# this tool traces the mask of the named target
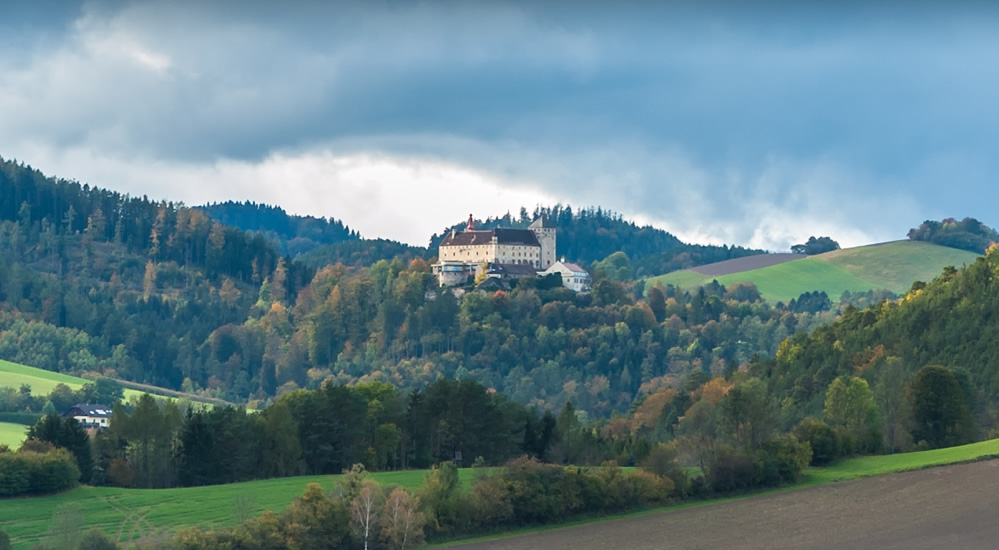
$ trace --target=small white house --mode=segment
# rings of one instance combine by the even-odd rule
[[[577,264],[568,262],[562,257],[561,261],[557,262],[540,274],[543,276],[558,272],[562,278],[563,286],[577,292],[586,292],[592,289],[592,279],[588,272]]]

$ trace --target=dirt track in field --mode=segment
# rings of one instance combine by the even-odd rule
[[[470,550],[550,549],[554,550],[751,549],[999,549],[999,459],[891,475],[673,511],[458,547]]]
[[[809,257],[802,254],[780,253],[773,254],[761,254],[743,257],[690,268],[690,271],[696,272],[706,276],[721,276],[756,269]]]

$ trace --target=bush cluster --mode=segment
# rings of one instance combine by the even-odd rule
[[[75,486],[80,476],[80,472],[72,455],[66,449],[54,448],[41,453],[25,449],[15,453],[10,451],[5,447],[0,447],[0,497],[47,494],[63,491]]]

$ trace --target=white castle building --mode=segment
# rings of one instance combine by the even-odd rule
[[[450,286],[464,283],[469,276],[474,276],[483,265],[514,265],[529,266],[537,272],[545,270],[555,264],[556,230],[543,218],[536,219],[527,229],[498,228],[487,230],[475,230],[473,217],[470,213],[468,224],[465,230],[460,232],[453,230],[445,238],[439,248],[438,262],[432,266],[441,286]]]

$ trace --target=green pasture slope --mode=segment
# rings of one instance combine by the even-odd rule
[[[12,449],[17,449],[26,438],[26,433],[29,427],[21,424],[13,423],[0,422],[0,445],[6,445]]]
[[[688,270],[678,271],[646,280],[646,289],[651,288],[656,281],[686,288],[693,288],[707,283],[714,279],[727,286],[737,282],[750,282],[756,285],[765,299],[772,303],[779,301],[788,302],[805,292],[824,291],[836,302],[845,290],[852,292],[863,292],[875,289],[887,289],[899,294],[904,294],[915,280],[929,281],[939,275],[944,267],[950,265],[957,267],[972,263],[979,255],[970,252],[918,241],[897,241],[888,243],[844,249],[762,268],[719,276],[707,276]]]
[[[88,381],[82,378],[54,372],[0,360],[0,387],[11,387],[18,388],[23,384],[29,384],[32,390],[32,395],[47,395],[60,383],[65,384],[74,390],[78,390]]]
[[[41,497],[0,500],[0,528],[9,534],[15,548],[30,548],[39,543],[46,534],[55,512],[64,504],[80,504],[86,528],[96,527],[121,540],[130,540],[159,533],[172,532],[191,526],[216,527],[236,524],[240,518],[256,516],[269,509],[277,513],[285,509],[312,482],[319,483],[326,490],[332,489],[338,476],[304,476],[215,486],[174,489],[126,489],[103,487],[81,487],[63,494]],[[426,475],[426,469],[416,471],[384,472],[371,474],[383,487],[396,486],[415,489],[421,485]],[[487,470],[466,468],[459,470],[460,479],[467,485],[477,474]]]
[[[85,384],[92,381],[78,377],[23,365],[0,359],[0,387],[8,387],[19,388],[23,383],[31,386],[33,396],[48,395],[56,385],[62,383],[74,390],[78,390]],[[219,400],[211,400],[198,396],[152,386],[123,382],[140,389],[125,387],[124,392],[124,397],[126,401],[134,397],[138,397],[147,392],[156,396],[172,398],[186,398],[196,402],[224,403]]]

